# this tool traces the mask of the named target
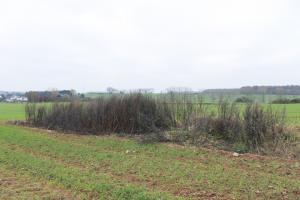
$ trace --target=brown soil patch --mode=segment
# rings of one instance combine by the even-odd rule
[[[43,181],[34,179],[33,181],[28,175],[18,174],[11,170],[0,168],[0,199],[45,199],[60,200],[64,199],[66,200],[81,199],[80,196],[77,196],[66,190],[49,184]]]

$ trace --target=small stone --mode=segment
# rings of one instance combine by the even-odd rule
[[[234,152],[233,155],[235,157],[239,157],[241,155],[238,153]]]

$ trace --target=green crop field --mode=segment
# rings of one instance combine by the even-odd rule
[[[232,153],[214,150],[179,146],[170,144],[139,144],[133,139],[122,138],[115,136],[83,136],[58,133],[50,131],[8,125],[3,121],[18,119],[24,119],[24,104],[0,104],[0,165],[0,199],[134,199],[266,199],[300,199],[300,162],[295,160],[287,160],[246,154],[235,158]],[[300,105],[288,105],[287,110],[290,117],[300,110]]]
[[[248,155],[236,159],[231,154],[201,149],[185,148],[163,144],[151,145],[141,145],[131,140],[110,136],[85,136],[65,135],[5,125],[0,126],[0,170],[1,188],[0,197],[5,198],[15,197],[20,198],[30,196],[30,193],[44,195],[43,197],[51,197],[52,193],[44,192],[53,189],[57,196],[75,198],[78,194],[81,198],[124,199],[168,199],[183,198],[208,199],[212,197],[223,199],[239,199],[276,198],[280,199],[284,197],[294,199],[299,195],[300,181],[300,167],[298,162],[280,160]],[[23,190],[21,182],[31,181],[43,183],[42,186],[34,186]],[[6,184],[10,185],[10,189],[6,191]],[[11,182],[17,186],[13,186],[7,182]]]
[[[281,109],[285,109],[286,110],[286,114],[287,122],[292,125],[296,125],[299,126],[300,124],[300,104],[288,104],[284,105],[280,104],[275,104],[271,105],[276,109],[281,110]]]
[[[9,103],[0,103],[0,121],[3,120],[23,120],[25,117],[25,104]]]

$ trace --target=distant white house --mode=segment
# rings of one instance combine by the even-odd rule
[[[5,100],[7,102],[27,102],[28,100],[28,98],[23,96],[20,96],[14,95],[10,97]]]

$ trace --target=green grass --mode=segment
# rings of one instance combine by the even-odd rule
[[[287,122],[292,125],[295,125],[300,126],[300,104],[285,104],[287,105],[279,104],[274,104],[273,106],[278,109],[286,109],[287,118]]]
[[[288,162],[267,158],[262,159],[245,157],[237,158],[232,157],[228,154],[222,154],[217,151],[210,151],[202,149],[171,147],[163,144],[141,145],[132,140],[122,139],[112,136],[85,136],[65,135],[35,131],[12,126],[1,125],[0,130],[0,167],[16,171],[18,173],[25,173],[30,176],[51,182],[55,186],[61,186],[66,190],[72,190],[74,194],[82,192],[87,196],[93,194],[100,198],[123,199],[151,199],[200,198],[205,198],[210,195],[220,198],[233,198],[244,199],[249,197],[258,198],[268,197],[281,199],[281,193],[286,192],[291,199],[295,198],[300,186],[299,162]]]
[[[23,200],[32,199],[67,199],[65,198],[72,199],[82,199],[85,197],[77,193],[76,197],[72,192],[64,189],[61,187],[54,187],[46,181],[44,181],[35,177],[29,176],[24,173],[20,173],[20,171],[17,173],[12,170],[9,170],[1,166],[0,169],[0,198],[3,199],[25,199]]]
[[[0,121],[7,120],[23,120],[25,117],[25,104],[17,103],[0,103]]]

